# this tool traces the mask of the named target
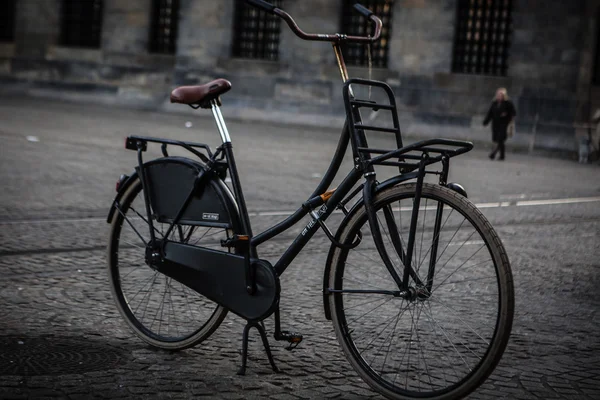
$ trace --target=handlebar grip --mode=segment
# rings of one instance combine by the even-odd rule
[[[273,5],[265,1],[261,0],[245,0],[246,2],[254,7],[261,9],[272,14],[273,14],[273,12],[276,7]]]
[[[370,18],[371,15],[373,15],[373,12],[368,9],[360,4],[359,3],[355,3],[357,4],[354,4],[354,9],[361,14],[366,18]]]

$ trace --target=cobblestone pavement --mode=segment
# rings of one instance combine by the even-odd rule
[[[105,249],[109,226],[104,221],[118,175],[130,171],[135,163],[135,154],[122,149],[123,137],[132,133],[218,143],[212,120],[203,117],[170,115],[83,105],[53,103],[24,99],[0,99],[0,243],[0,398],[216,398],[225,399],[380,398],[355,374],[339,348],[331,323],[324,318],[321,292],[322,272],[329,246],[320,232],[282,277],[282,314],[284,327],[304,333],[304,341],[293,353],[284,350],[281,344],[273,343],[275,359],[283,373],[272,374],[257,337],[250,343],[249,371],[243,378],[235,374],[240,361],[242,320],[230,314],[209,340],[194,348],[176,353],[154,350],[137,339],[121,319],[111,298],[105,263]],[[509,346],[494,374],[469,398],[551,399],[600,399],[600,210],[599,166],[577,164],[566,160],[510,154],[504,163],[487,160],[485,149],[478,149],[460,159],[452,159],[451,180],[462,183],[504,240],[513,269],[516,292],[515,321]],[[306,198],[326,167],[338,137],[329,130],[317,131],[295,127],[229,122],[255,233],[284,218],[263,211],[291,211]],[[302,226],[261,248],[263,256],[274,262]],[[572,199],[554,204],[537,200]]]

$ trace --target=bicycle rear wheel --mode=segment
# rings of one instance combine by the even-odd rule
[[[412,263],[416,275],[409,278],[413,296],[409,299],[378,293],[352,293],[347,290],[399,291],[384,265],[373,241],[364,207],[357,207],[342,224],[339,239],[344,243],[350,244],[360,230],[364,238],[357,248],[349,250],[337,248],[331,258],[330,287],[336,290],[329,298],[336,334],[345,354],[355,369],[372,388],[391,399],[425,398],[436,399],[453,399],[465,396],[479,386],[495,368],[505,349],[511,330],[514,307],[513,282],[508,258],[500,240],[485,217],[464,197],[440,185],[424,184],[419,208]],[[388,189],[376,195],[375,206],[386,249],[399,275],[403,276],[403,267],[416,184],[405,184]],[[402,250],[398,251],[393,241],[401,243]],[[392,229],[399,233],[395,240]]]
[[[139,179],[127,189],[112,220],[107,256],[111,290],[115,299],[117,307],[131,329],[142,339],[153,346],[171,350],[180,350],[196,345],[210,336],[217,328],[227,314],[227,310],[184,285],[151,268],[146,262],[146,245],[149,241],[150,235],[141,183]],[[178,225],[169,236],[169,240],[222,250],[219,240],[228,238],[231,234],[227,229],[186,225]],[[156,237],[163,240],[169,225],[153,221]]]

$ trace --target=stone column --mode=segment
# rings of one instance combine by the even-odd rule
[[[305,41],[297,37],[290,29],[284,21],[282,21],[279,47],[280,61],[288,66],[293,76],[301,75],[322,78],[325,70],[335,69],[335,58],[331,44],[324,42]],[[287,12],[293,17],[301,29],[309,33],[335,33],[340,32],[341,10],[342,6],[341,1],[321,0],[303,0],[301,1],[285,2],[283,8]]]
[[[228,58],[231,53],[231,41],[235,0],[180,0],[180,6],[178,35],[177,44],[177,69],[197,69],[209,71],[215,68],[219,59]]]
[[[456,13],[456,0],[400,0],[395,2],[392,19],[393,23],[389,47],[388,68],[404,75],[432,75],[436,73],[447,73],[451,71],[451,65]]]
[[[21,0],[17,2],[16,16],[15,49],[17,57],[39,59],[43,59],[49,46],[57,44],[60,36],[60,10],[61,12],[60,0]]]
[[[106,57],[130,56],[135,55],[144,54],[148,52],[151,18],[151,7],[152,2],[149,0],[104,0],[104,8],[102,34],[102,49]]]

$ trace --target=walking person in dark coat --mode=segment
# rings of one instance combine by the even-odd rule
[[[488,125],[491,120],[492,124],[492,139],[496,146],[494,150],[490,153],[489,157],[493,160],[498,152],[500,153],[499,160],[504,160],[505,156],[505,148],[504,143],[507,138],[507,131],[514,118],[516,115],[516,111],[512,102],[508,98],[506,88],[499,88],[496,92],[495,98],[491,105],[486,117],[483,122],[484,127]]]

